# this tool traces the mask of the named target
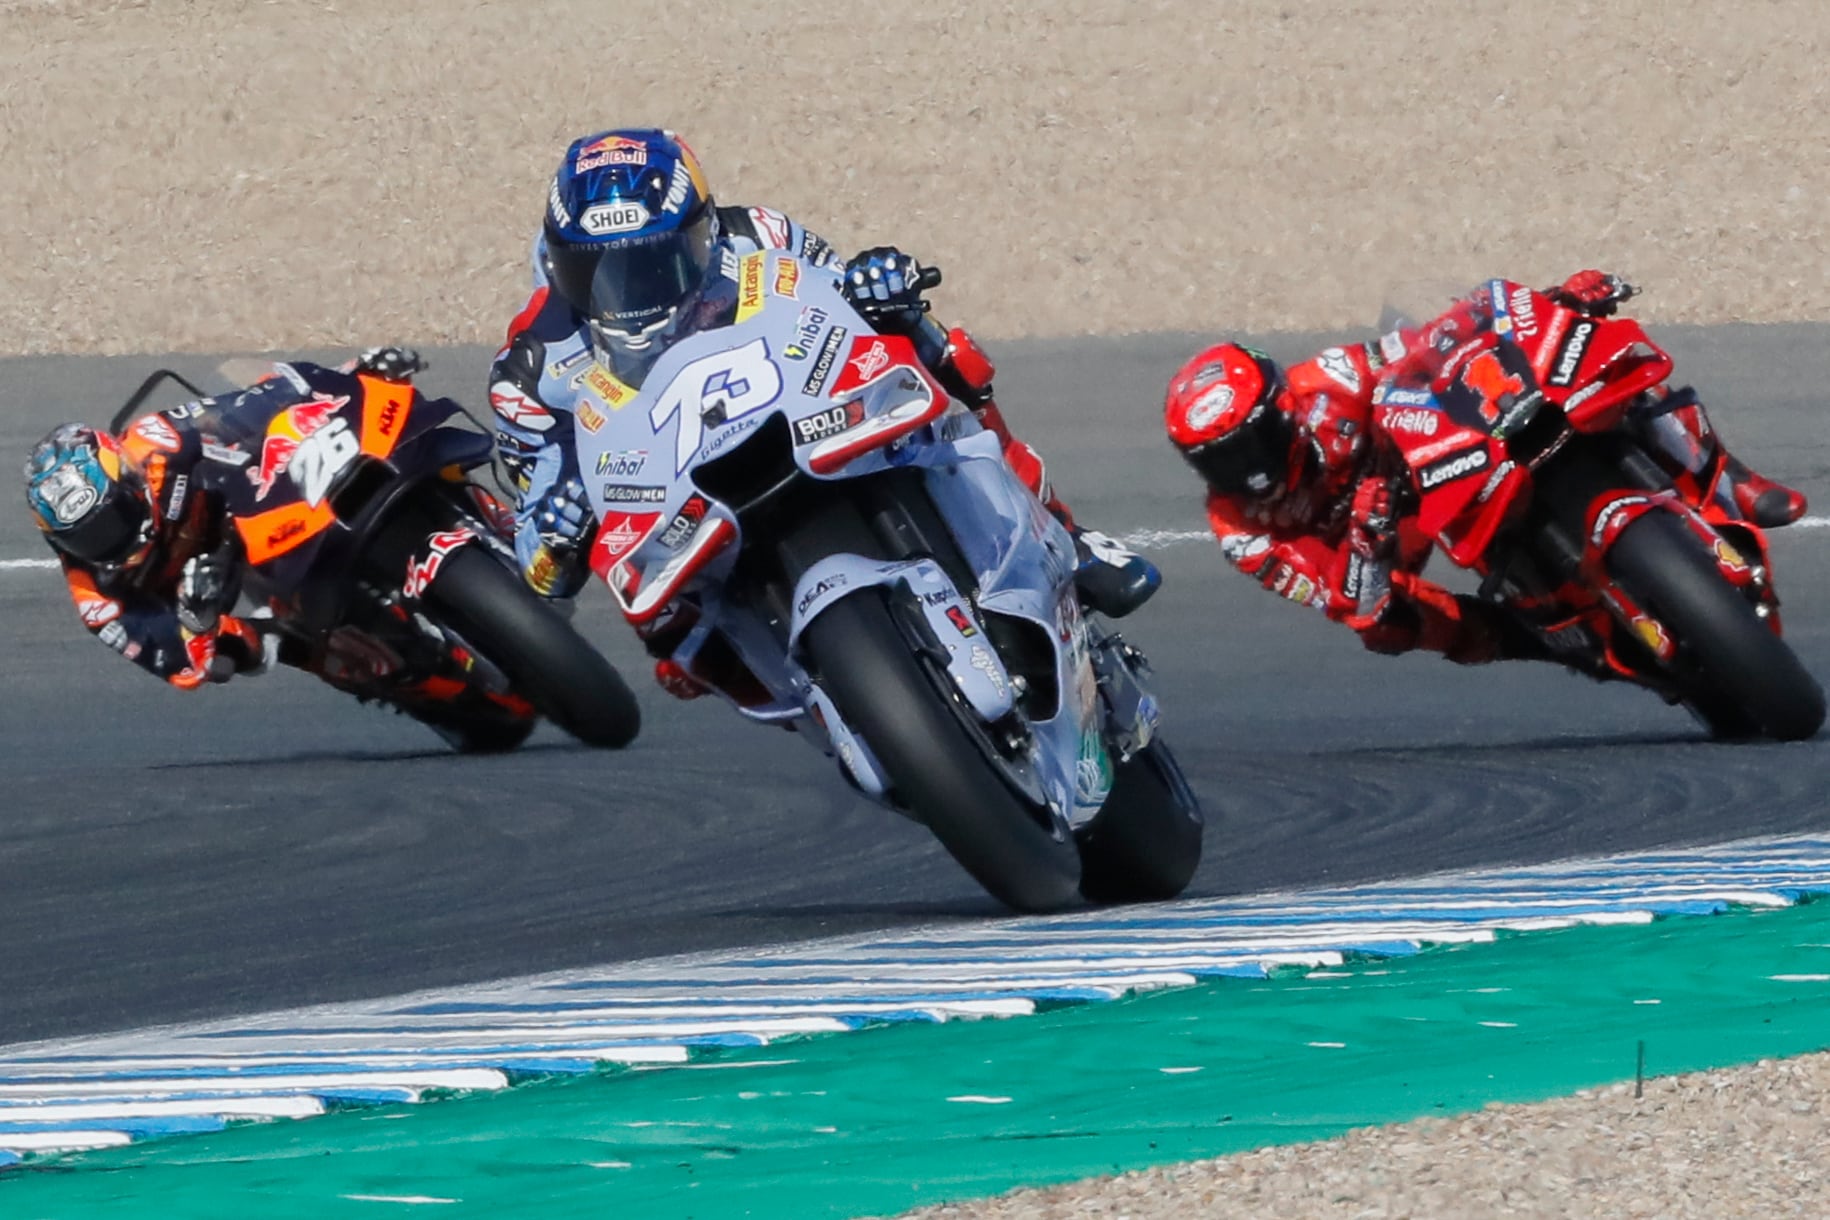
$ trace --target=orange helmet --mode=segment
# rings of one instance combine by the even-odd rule
[[[1165,425],[1172,442],[1215,492],[1265,498],[1286,485],[1292,468],[1296,434],[1287,406],[1288,391],[1282,369],[1265,354],[1239,344],[1223,343],[1204,350],[1184,365],[1168,386],[1165,405]]]

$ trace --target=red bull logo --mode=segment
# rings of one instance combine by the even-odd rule
[[[292,406],[271,421],[261,451],[259,467],[253,472],[257,488],[255,500],[262,500],[270,493],[281,475],[290,464],[300,444],[325,424],[334,413],[350,401],[348,395],[331,398],[315,394],[312,400]]]
[[[608,136],[580,149],[575,160],[575,171],[581,173],[608,165],[621,165],[638,166],[645,165],[648,160],[647,146],[641,141],[617,136]]]

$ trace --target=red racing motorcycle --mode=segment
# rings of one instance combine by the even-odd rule
[[[1496,279],[1449,315],[1473,326],[1449,341],[1436,323],[1388,374],[1373,396],[1374,438],[1402,463],[1407,513],[1456,565],[1481,573],[1480,597],[1506,607],[1558,660],[1598,677],[1630,680],[1688,707],[1717,737],[1809,738],[1825,720],[1825,695],[1783,638],[1764,531],[1723,507],[1724,453],[1696,472],[1670,469],[1655,458],[1645,428],[1657,415],[1695,403],[1694,392],[1664,387],[1674,361],[1633,320],[1584,316],[1519,283]]]

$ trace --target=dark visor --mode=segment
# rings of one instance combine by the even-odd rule
[[[703,285],[711,260],[713,241],[713,219],[709,209],[697,219],[670,232],[605,246],[602,250],[590,286],[589,315],[610,332],[637,332],[664,318]]]
[[[1224,494],[1264,494],[1287,476],[1293,435],[1292,420],[1282,411],[1261,401],[1242,423],[1224,435],[1189,454],[1189,459],[1212,488]]]
[[[148,520],[148,510],[141,499],[116,483],[102,503],[75,525],[58,530],[54,537],[58,546],[76,558],[95,564],[110,564],[126,559],[143,540],[143,532]]]

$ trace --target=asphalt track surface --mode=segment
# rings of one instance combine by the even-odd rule
[[[0,567],[0,751],[0,1044],[336,1000],[618,960],[994,914],[997,909],[918,827],[855,799],[826,760],[784,732],[746,724],[714,700],[679,704],[655,689],[601,587],[590,590],[577,620],[643,692],[644,734],[623,754],[586,752],[547,729],[512,757],[456,758],[417,724],[352,702],[294,672],[188,695],[164,688],[85,636],[51,570]],[[1431,657],[1372,657],[1345,631],[1231,574],[1213,545],[1185,540],[1156,552],[1167,586],[1126,628],[1156,661],[1168,732],[1209,812],[1208,854],[1190,894],[1220,895],[1829,827],[1826,743],[1716,746],[1682,713],[1637,690],[1598,686],[1541,665],[1458,668]],[[1160,438],[1161,386],[1196,339],[1158,337],[1013,343],[999,349],[1005,410],[1050,459],[1052,475],[1083,520],[1112,532],[1200,529],[1198,486]],[[1660,331],[1739,453],[1830,506],[1830,453],[1825,444],[1830,329],[1808,325]],[[0,360],[0,452],[16,456],[59,418],[104,419],[157,358]],[[1774,542],[1789,638],[1815,673],[1830,676],[1830,530],[1792,529]],[[478,400],[487,352],[473,348],[435,353],[427,388]],[[47,555],[18,500],[0,519],[0,560]],[[1268,342],[1279,356],[1302,355],[1309,341],[1295,335]],[[175,359],[198,379],[212,375],[215,358]]]

